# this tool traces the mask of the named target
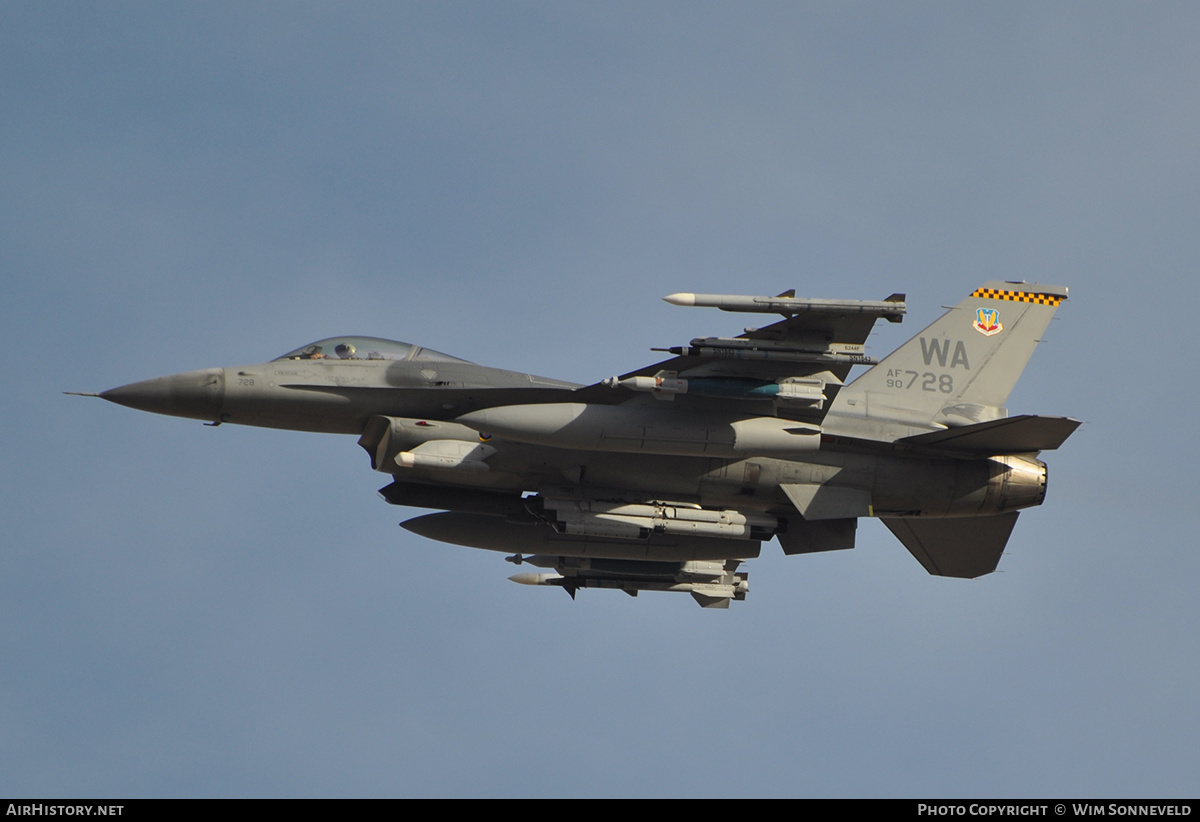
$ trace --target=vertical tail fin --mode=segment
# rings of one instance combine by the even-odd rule
[[[1006,417],[1004,404],[1060,303],[1067,298],[1067,287],[991,280],[860,377],[840,391],[824,423],[828,432],[886,441],[944,427],[957,427]]]

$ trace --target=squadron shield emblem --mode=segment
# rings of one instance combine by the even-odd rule
[[[975,314],[975,319],[972,326],[978,331],[986,336],[991,336],[1002,331],[1003,327],[999,320],[999,313],[998,309],[983,308],[977,308]]]

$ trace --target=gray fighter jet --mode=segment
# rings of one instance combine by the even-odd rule
[[[747,575],[738,568],[774,536],[788,555],[854,547],[858,517],[878,517],[931,574],[971,579],[994,571],[1021,510],[1043,503],[1048,472],[1038,452],[1057,448],[1081,423],[1064,417],[1007,414],[1006,399],[1068,289],[1021,282],[988,282],[879,363],[864,354],[864,344],[877,319],[900,322],[906,310],[903,294],[880,301],[846,301],[681,293],[664,298],[674,304],[784,316],[784,320],[731,337],[703,337],[663,351],[674,356],[645,368],[586,386],[486,367],[411,344],[368,337],[336,337],[312,343],[264,364],[188,372],[118,387],[97,395],[122,406],[205,421],[356,435],[375,469],[394,478],[380,493],[391,504],[442,510],[401,523],[411,532],[439,541],[511,553],[509,561],[542,569],[510,577],[518,583],[562,587],[574,597],[579,588],[687,591],[703,606],[723,608],[747,595]],[[871,366],[853,382],[845,382],[854,365]]]

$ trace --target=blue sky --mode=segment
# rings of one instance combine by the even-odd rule
[[[1200,202],[1200,13],[1192,4],[472,3],[8,3],[0,5],[0,272],[0,328],[10,354],[0,455],[0,794],[40,796],[1192,796],[1200,769],[1197,510],[1194,349]],[[863,521],[855,551],[787,559],[773,543],[750,565],[751,597],[724,613],[699,610],[688,596],[556,592],[513,585],[500,555],[424,541],[396,527],[406,513],[374,495],[384,483],[351,438],[201,425],[66,396],[189,369],[263,361],[322,336],[361,333],[410,341],[488,364],[588,383],[650,362],[650,348],[741,330],[738,316],[662,304],[671,291],[778,293],[867,300],[907,291],[908,321],[878,327],[870,352],[881,356],[990,278],[1063,283],[1072,291],[1009,402],[1014,413],[1070,414],[1087,422],[1050,462],[1048,503],[1022,515],[998,574],[972,582],[930,578],[880,523]]]

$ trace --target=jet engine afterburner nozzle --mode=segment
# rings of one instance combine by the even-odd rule
[[[1000,512],[1013,511],[1041,505],[1045,499],[1047,483],[1047,465],[1040,460],[1016,456],[997,456],[989,459],[992,469],[992,475],[988,484],[988,507]]]

